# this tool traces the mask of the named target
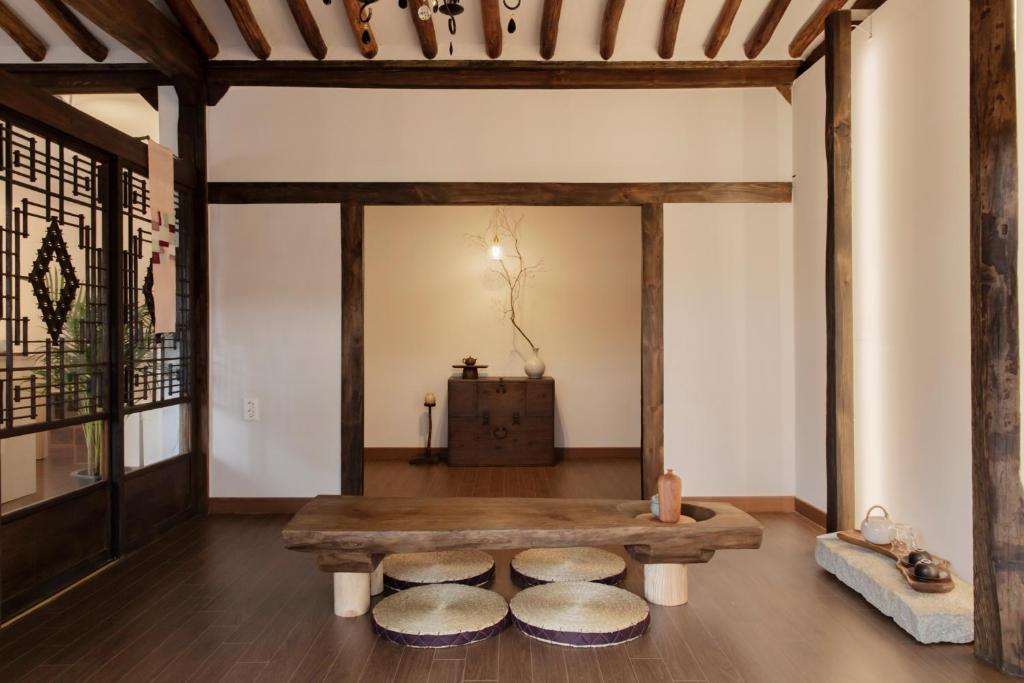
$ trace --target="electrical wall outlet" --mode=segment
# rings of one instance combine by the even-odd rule
[[[257,398],[251,397],[244,398],[243,415],[243,419],[246,421],[259,421],[260,417],[259,406],[259,402]]]

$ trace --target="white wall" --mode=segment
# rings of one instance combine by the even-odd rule
[[[210,176],[213,181],[345,181],[368,180],[560,181],[787,181],[792,176],[791,108],[774,89],[648,91],[416,91],[233,88],[209,116]],[[666,462],[682,472],[691,495],[792,495],[793,407],[791,371],[792,297],[790,208],[786,206],[692,206],[666,206]],[[337,479],[337,412],[324,408],[321,423],[302,421],[309,429],[299,431],[281,417],[266,415],[258,425],[238,423],[240,388],[226,398],[228,409],[214,414],[212,495],[303,495]],[[219,282],[239,270],[308,273],[309,247],[317,251],[330,230],[337,245],[337,216],[329,228],[316,213],[312,246],[306,238],[307,209],[216,207],[211,214],[211,232],[223,234],[211,246],[214,287],[242,287]],[[211,332],[215,353],[243,340],[250,346],[241,358],[222,356],[234,375],[252,378],[271,372],[262,389],[308,365],[305,355],[284,353],[256,339],[256,326],[233,320],[222,299]],[[316,298],[330,316],[338,310],[338,281],[325,276]],[[261,291],[235,299],[255,306],[266,295],[276,307],[309,291]],[[241,237],[270,235],[272,222],[286,227],[287,241],[255,247]],[[337,370],[328,366],[316,376],[317,397],[337,390]],[[315,467],[289,465],[293,450],[305,458],[316,446]],[[287,395],[301,407],[314,404],[308,393]],[[327,321],[316,321],[325,341],[329,333]],[[286,469],[281,482],[266,476]]]
[[[792,211],[789,205],[747,205],[695,204],[665,206],[665,463],[683,476],[685,495],[704,496],[793,495],[793,350]]]
[[[296,497],[339,492],[340,414],[340,215],[337,205],[211,206],[210,256],[211,450],[211,495],[225,497],[264,496]],[[243,402],[246,396],[260,399],[260,422],[243,422]]]
[[[794,407],[795,423],[795,496],[822,510],[826,510],[825,423],[826,372],[825,269],[826,164],[824,142],[825,97],[824,88],[824,62],[820,61],[793,84],[793,157],[794,169],[793,188],[794,342],[795,368]]]
[[[447,382],[452,364],[470,353],[490,367],[482,373],[494,376],[524,376],[523,359],[531,350],[502,315],[508,291],[493,273],[487,253],[467,236],[485,234],[493,207],[431,207],[369,207],[366,212],[364,246],[365,304],[365,442],[368,447],[421,447],[427,437],[423,393],[433,391],[440,401],[434,415],[434,446],[446,446]],[[639,207],[510,207],[510,215],[522,218],[522,247],[529,263],[543,259],[542,269],[526,284],[519,322],[537,345],[556,384],[555,442],[557,447],[636,447],[640,445],[640,215]]]
[[[903,0],[886,4],[853,33],[854,284],[856,496],[858,518],[873,503],[885,504],[897,519],[921,529],[926,546],[951,559],[960,574],[971,576],[971,466],[968,236],[969,232],[968,3]],[[798,80],[794,93],[795,231],[796,292],[823,280],[823,271],[816,261],[824,255],[825,201],[823,130],[816,122],[824,119],[822,64]],[[798,372],[798,495],[812,502],[824,499],[824,445],[823,410],[814,409],[813,395],[824,397],[823,357],[811,352],[815,368]],[[796,295],[797,348],[820,349],[825,340],[818,296]]]

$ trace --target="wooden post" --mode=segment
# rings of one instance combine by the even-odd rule
[[[209,485],[209,439],[210,435],[209,372],[209,308],[208,303],[209,267],[208,216],[206,90],[202,82],[178,87],[179,103],[179,119],[178,123],[179,155],[183,161],[194,168],[196,184],[191,193],[190,214],[192,222],[190,234],[191,264],[190,280],[191,352],[193,360],[191,371],[192,395],[191,439],[192,443],[192,506],[200,515],[208,511]]]
[[[334,601],[334,613],[340,617],[351,618],[361,616],[369,611],[371,584],[371,573],[333,573]]]
[[[854,484],[853,321],[852,284],[852,162],[851,139],[851,17],[849,10],[830,14],[826,21],[826,123],[825,128],[828,183],[826,254],[826,284],[827,364],[826,429],[827,526],[828,531],[854,528]]]
[[[341,355],[341,494],[346,495],[363,495],[364,340],[363,237],[364,206],[357,204],[346,204],[341,207],[341,298],[342,302],[341,319],[342,330]]]
[[[678,606],[688,603],[688,575],[687,566],[683,564],[665,563],[661,564],[644,564],[644,596],[647,601],[653,604],[663,606]]]
[[[664,391],[663,284],[663,204],[645,204],[642,208],[642,297],[641,345],[642,357],[641,367],[642,489],[642,496],[647,499],[657,491],[657,479],[664,469],[664,417],[663,413]]]
[[[970,7],[970,108],[971,222],[970,229],[974,575],[975,591],[975,655],[1010,675],[1024,676],[1024,490],[1020,453],[1020,403],[1017,268],[1018,234],[1018,183],[1016,95],[1015,86],[1014,0],[972,0]]]

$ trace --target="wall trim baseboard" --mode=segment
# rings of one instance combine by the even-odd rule
[[[293,514],[312,499],[307,497],[217,497],[208,499],[208,514],[236,514],[249,515],[272,514]]]
[[[791,513],[795,512],[794,496],[704,496],[696,497],[684,496],[684,502],[700,503],[705,501],[712,502],[721,502],[728,503],[747,513]]]
[[[684,501],[694,503],[705,501],[712,501],[729,503],[748,513],[797,513],[824,528],[824,512],[792,496],[706,496],[704,497],[684,497]],[[265,514],[293,514],[313,498],[295,497],[225,497],[209,499],[209,514],[218,514],[260,515]]]
[[[824,530],[827,523],[827,513],[813,505],[797,497],[794,497],[795,508],[795,512]]]
[[[558,460],[617,459],[630,459],[639,460],[641,456],[640,446],[634,447],[560,447],[555,449]],[[364,461],[408,461],[414,457],[421,455],[424,451],[424,447],[365,447],[364,452]],[[431,451],[443,459],[447,456],[447,448],[435,448]]]

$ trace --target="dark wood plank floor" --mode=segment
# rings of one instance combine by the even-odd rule
[[[214,517],[190,520],[158,541],[0,632],[0,681],[562,681],[648,681],[951,682],[1006,680],[974,659],[968,646],[920,646],[813,563],[813,542],[817,529],[795,515],[758,515],[766,526],[765,545],[760,551],[720,552],[709,564],[691,567],[691,604],[676,608],[653,608],[650,634],[627,645],[593,650],[575,650],[533,642],[512,629],[483,644],[437,651],[398,648],[374,637],[368,618],[340,619],[331,614],[331,577],[315,570],[311,557],[283,550],[278,534],[286,517]],[[367,493],[393,489],[426,493],[626,496],[636,484],[635,463],[567,463],[553,469],[481,470],[414,469],[397,463],[369,463]],[[508,578],[508,553],[495,553],[499,570],[494,589],[509,598],[515,591]],[[641,569],[630,561],[626,588],[641,592]]]

